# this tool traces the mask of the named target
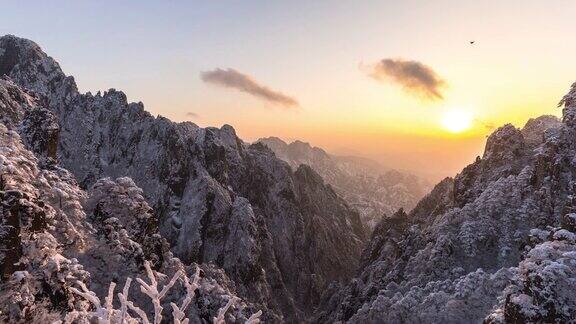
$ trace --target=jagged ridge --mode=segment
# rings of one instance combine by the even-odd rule
[[[29,93],[23,91],[10,81],[0,80],[0,156],[0,321],[12,323],[69,322],[68,315],[85,311],[91,306],[73,290],[85,283],[101,298],[111,282],[125,283],[128,277],[143,277],[143,264],[145,260],[151,261],[155,270],[171,275],[178,271],[190,272],[199,267],[195,263],[186,266],[172,256],[167,241],[158,234],[157,219],[143,197],[142,192],[129,178],[99,180],[90,192],[80,189],[72,174],[55,163],[51,144],[58,129],[51,112],[40,105],[40,101]],[[211,320],[230,298],[237,298],[234,285],[223,271],[208,265],[201,265],[202,272],[196,298],[197,303],[186,309],[186,317],[194,322]],[[249,303],[239,302],[236,309],[227,316],[242,321],[258,309]],[[133,301],[150,314],[151,306],[135,286],[129,292]],[[168,302],[180,300],[184,294],[179,283],[164,303],[164,309],[169,308]],[[35,125],[38,116],[45,116],[43,125]],[[77,318],[75,322],[88,323],[92,318]],[[266,314],[273,321],[273,314]]]

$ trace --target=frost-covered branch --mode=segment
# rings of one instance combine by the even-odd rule
[[[69,288],[70,291],[82,297],[88,301],[94,306],[95,310],[91,315],[97,317],[101,323],[111,323],[110,318],[111,319],[109,311],[112,307],[108,308],[109,304],[107,298],[106,303],[106,308],[102,308],[100,300],[94,292],[90,291],[82,281],[77,281],[77,284],[81,287],[82,291],[80,291],[76,288],[72,287]],[[79,316],[83,315],[87,315],[87,312],[82,312],[74,311],[67,314],[64,321],[66,323],[73,323]],[[115,285],[113,282],[110,289],[112,290]]]
[[[244,323],[247,324],[258,324],[261,322],[260,317],[262,315],[262,311],[260,309],[259,311],[250,316],[250,318]]]
[[[174,303],[170,303],[173,310],[174,324],[187,324],[189,319],[184,319],[185,313],[184,313],[186,309],[194,297],[195,295],[195,291],[198,287],[198,283],[200,276],[200,269],[201,268],[197,267],[194,277],[193,281],[191,284],[187,276],[183,276],[183,282],[186,289],[186,295],[180,307],[179,307]]]
[[[113,312],[114,312],[113,305],[113,295],[116,284],[115,282],[111,282],[109,288],[108,295],[105,299],[105,305],[107,316],[107,320],[110,322],[112,320]]]
[[[147,315],[142,309],[134,305],[132,301],[127,300],[126,303],[127,307],[136,313],[142,319],[142,323],[144,324],[148,324],[150,323]]]
[[[103,308],[100,300],[95,293],[89,290],[83,282],[76,281],[81,290],[71,287],[71,291],[89,301],[94,307],[94,312],[80,311],[73,311],[68,313],[64,319],[64,323],[72,323],[82,318],[96,319],[99,324],[113,324],[136,323],[151,324],[147,313],[128,299],[132,278],[127,278],[122,291],[117,294],[120,304],[120,309],[114,309],[113,301],[116,284],[112,282],[109,287],[108,293]],[[186,290],[186,294],[179,307],[176,303],[171,303],[173,322],[177,324],[188,324],[190,320],[186,317],[186,312],[195,296],[195,291],[199,288],[200,268],[197,268],[191,282],[182,270],[177,271],[166,285],[158,292],[158,278],[169,278],[163,274],[153,271],[149,262],[145,261],[145,267],[150,283],[146,283],[141,279],[137,278],[141,291],[150,298],[154,307],[154,324],[162,322],[162,310],[161,301],[180,278]],[[240,299],[232,295],[225,306],[221,308],[213,319],[213,324],[225,324],[225,314]],[[261,322],[260,317],[263,311],[258,311],[247,320],[245,324],[257,324]],[[140,317],[140,321],[130,316],[129,310]]]
[[[141,287],[140,288],[142,292],[151,298],[154,308],[154,323],[157,324],[161,323],[162,317],[162,312],[161,299],[165,296],[168,291],[175,283],[181,275],[180,271],[176,272],[168,284],[167,283],[159,293],[158,288],[158,283],[148,261],[145,261],[144,264],[150,283],[149,285],[141,279],[137,278],[136,280],[140,283]]]
[[[234,296],[231,296],[226,305],[219,310],[217,316],[213,318],[213,324],[225,324],[225,314],[231,306],[235,303],[238,298]]]
[[[127,311],[128,303],[128,298],[129,288],[131,284],[132,278],[128,277],[126,281],[125,285],[123,289],[123,292],[118,294],[119,299],[121,304],[120,313],[120,324],[124,324],[125,319]]]
[[[99,299],[94,292],[90,291],[83,282],[77,280],[77,284],[82,288],[82,292],[73,287],[68,288],[74,293],[84,298],[91,303],[92,303],[97,310],[101,308],[101,304]]]

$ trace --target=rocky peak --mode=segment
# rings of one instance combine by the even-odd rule
[[[52,58],[45,54],[37,44],[32,41],[10,35],[0,37],[0,76],[5,75],[10,76],[18,85],[26,84],[26,89],[31,90],[50,99],[53,93],[59,92],[61,97],[58,99],[70,101],[71,95],[78,91],[73,78],[65,76],[57,62]]]
[[[490,159],[498,161],[509,161],[514,159],[523,154],[526,144],[522,132],[511,124],[507,124],[499,128],[488,137],[485,148],[483,159]]]
[[[551,129],[555,129],[560,127],[562,123],[560,119],[555,116],[549,115],[544,115],[539,117],[529,119],[521,131],[524,138],[527,144],[531,147],[536,147],[544,142],[544,134],[547,130]]]
[[[479,195],[486,187],[491,182],[510,175],[516,175],[522,171],[525,166],[529,156],[530,151],[521,131],[509,123],[499,128],[490,135],[487,140],[484,153],[482,158],[477,158],[475,162],[465,167],[454,179],[454,202],[459,206],[463,206]]]
[[[280,138],[271,136],[273,137],[268,137],[259,139],[255,142],[257,143],[261,143],[267,146],[275,152],[285,151],[288,145],[288,144]]]
[[[3,58],[0,67],[0,75],[8,75],[22,59],[25,60],[35,60],[41,58],[42,53],[38,45],[31,41],[19,38],[12,35],[7,35],[0,38],[0,54]]]

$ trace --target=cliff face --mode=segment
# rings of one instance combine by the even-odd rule
[[[102,94],[80,94],[72,77],[66,76],[55,61],[49,57],[33,42],[11,36],[0,37],[0,73],[10,78],[19,88],[34,92],[54,118],[58,136],[49,137],[38,149],[72,173],[82,188],[90,188],[101,178],[130,177],[142,191],[147,203],[155,210],[160,234],[167,239],[174,254],[185,263],[213,263],[224,270],[234,282],[239,296],[262,305],[279,315],[283,314],[287,320],[297,320],[312,311],[328,282],[348,278],[356,268],[366,234],[358,216],[310,169],[302,168],[294,172],[263,145],[247,145],[237,137],[232,127],[226,125],[221,128],[201,128],[191,123],[174,123],[163,117],[154,117],[145,111],[142,103],[127,103],[124,93],[112,89]],[[29,126],[40,118],[31,116]],[[31,137],[31,143],[40,142]]]

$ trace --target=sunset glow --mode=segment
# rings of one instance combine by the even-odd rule
[[[425,170],[435,174],[436,179],[455,173],[482,153],[484,140],[494,129],[506,123],[521,127],[531,118],[544,114],[560,115],[555,106],[576,74],[576,68],[572,61],[576,46],[565,40],[573,38],[575,1],[559,1],[551,4],[538,1],[487,1],[477,2],[448,0],[436,2],[410,0],[406,2],[370,1],[361,4],[345,1],[249,2],[230,6],[211,2],[157,4],[145,1],[136,9],[127,4],[119,4],[106,20],[78,21],[78,37],[59,37],[73,23],[49,17],[80,17],[83,13],[107,11],[107,6],[98,2],[71,2],[49,15],[55,8],[42,2],[28,8],[27,15],[37,17],[24,22],[18,15],[6,15],[0,28],[1,34],[14,33],[32,38],[62,59],[64,71],[75,76],[81,91],[122,89],[131,101],[143,101],[147,111],[178,121],[190,121],[203,127],[230,124],[245,142],[272,135],[288,140],[303,140],[337,154],[357,153],[391,167],[422,170],[418,156],[427,155]],[[6,8],[5,12],[19,12],[20,8]],[[7,7],[24,6],[14,2]],[[109,52],[96,49],[115,48]]]
[[[459,133],[466,130],[470,128],[472,123],[472,116],[468,113],[464,111],[460,110],[451,110],[443,114],[442,120],[442,126],[447,130],[454,133]]]

